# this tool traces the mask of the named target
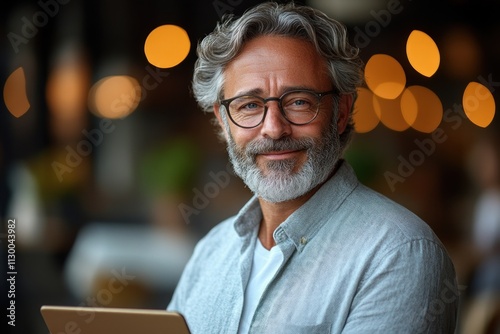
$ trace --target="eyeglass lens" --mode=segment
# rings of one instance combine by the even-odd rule
[[[319,97],[315,93],[306,91],[293,91],[285,94],[279,99],[272,98],[267,100],[257,96],[241,96],[231,101],[229,105],[229,112],[232,119],[237,125],[245,127],[255,127],[263,121],[266,108],[266,104],[270,100],[278,100],[278,104],[286,119],[291,122],[298,125],[307,123],[314,119],[319,109]]]

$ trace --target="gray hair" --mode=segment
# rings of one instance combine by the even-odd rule
[[[293,3],[283,4],[272,2],[266,2],[247,10],[241,17],[236,19],[233,15],[225,15],[213,31],[198,44],[197,51],[198,58],[195,64],[192,86],[194,96],[202,110],[206,112],[213,112],[213,105],[223,97],[224,73],[225,66],[236,57],[246,42],[258,36],[269,35],[298,38],[304,39],[314,45],[317,51],[326,61],[333,86],[342,94],[356,94],[356,88],[362,85],[363,80],[362,70],[363,64],[358,55],[359,50],[349,44],[345,26],[318,10],[305,6],[300,6]],[[354,127],[351,108],[347,129],[340,136],[343,150],[350,141]]]

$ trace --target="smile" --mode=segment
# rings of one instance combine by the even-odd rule
[[[272,160],[290,159],[293,158],[303,150],[286,150],[282,151],[273,151],[259,154],[267,159]]]

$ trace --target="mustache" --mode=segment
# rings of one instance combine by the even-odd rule
[[[313,148],[315,143],[313,138],[305,138],[293,139],[289,137],[285,137],[277,140],[266,138],[252,141],[247,144],[245,149],[245,153],[250,156],[254,156],[259,154],[263,154],[271,152],[283,151],[308,150]]]

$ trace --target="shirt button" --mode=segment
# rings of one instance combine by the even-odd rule
[[[307,238],[305,237],[301,237],[300,242],[303,246],[304,245],[307,243]]]

